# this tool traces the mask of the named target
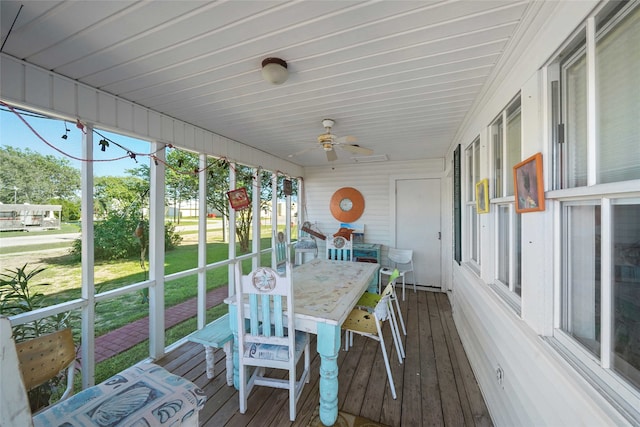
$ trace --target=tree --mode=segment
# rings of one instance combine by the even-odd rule
[[[167,152],[167,163],[169,166],[166,170],[166,195],[167,199],[173,199],[173,204],[174,222],[180,224],[180,215],[179,215],[181,203],[184,201],[197,199],[198,195],[198,175],[196,172],[199,168],[199,159],[197,154],[195,154],[175,149],[169,149]]]
[[[68,159],[61,159],[51,155],[43,155],[28,148],[23,150],[8,146],[0,147],[0,201],[4,203],[14,203],[14,199],[18,203],[46,204],[52,199],[72,200],[77,197],[80,187],[80,171],[71,166]]]
[[[198,155],[184,151],[173,149],[167,153],[166,183],[167,199],[173,199],[176,209],[178,209],[181,201],[198,199],[199,178],[198,174],[199,166]],[[229,169],[230,165],[225,159],[208,158],[206,170],[200,173],[207,173],[207,207],[211,210],[219,211],[228,221],[229,217],[229,205],[227,195],[229,189]],[[253,204],[247,208],[236,212],[236,237],[242,252],[248,252],[253,218]],[[249,199],[253,200],[254,181],[255,169],[242,165],[235,165],[236,188],[246,187]],[[261,209],[270,203],[272,195],[271,178],[271,172],[262,171],[259,178],[261,183],[261,192],[259,196],[261,201]],[[139,177],[149,177],[149,168],[145,165],[141,165],[130,173]],[[283,197],[283,183],[284,177],[279,177],[278,194],[279,198]],[[293,180],[293,193],[297,193],[297,181]]]
[[[222,160],[209,160],[207,168],[207,206],[221,212],[228,220],[229,216],[229,205],[226,193],[229,189],[229,163]],[[249,167],[241,165],[235,165],[236,188],[245,187],[249,198],[260,197],[260,210],[267,207],[273,198],[271,182],[272,172],[262,171],[258,177],[261,186],[259,195],[254,195],[254,186],[255,170]],[[254,213],[252,204],[247,208],[236,211],[236,236],[242,252],[248,252],[251,228]],[[278,187],[277,198],[284,198],[283,182],[286,177],[280,176],[278,180]],[[297,194],[297,181],[293,180],[293,194]]]
[[[101,176],[94,179],[94,188],[95,212],[102,217],[112,212],[124,212],[130,206],[136,203],[140,203],[141,199],[145,198],[149,190],[149,185],[148,180],[133,176],[127,176],[123,177],[117,176]],[[139,206],[140,209],[146,206]]]

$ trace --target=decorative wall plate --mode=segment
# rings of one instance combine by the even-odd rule
[[[349,223],[357,220],[362,214],[364,210],[364,199],[361,193],[357,189],[350,187],[343,187],[335,192],[332,197],[330,203],[330,210],[334,218],[341,222]]]

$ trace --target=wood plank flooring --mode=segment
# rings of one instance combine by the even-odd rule
[[[408,335],[403,338],[407,358],[400,365],[387,324],[384,325],[385,341],[397,393],[397,400],[392,399],[379,342],[370,339],[356,336],[353,347],[347,352],[341,351],[338,359],[339,371],[339,410],[389,426],[492,426],[492,422],[454,325],[447,294],[423,291],[407,293],[406,301],[400,301]],[[238,395],[235,389],[226,385],[225,358],[222,350],[215,351],[216,377],[210,380],[205,375],[205,355],[202,345],[187,342],[156,362],[169,370],[194,382],[205,391],[207,398],[206,406],[200,413],[200,426],[307,426],[319,402],[319,356],[312,351],[311,381],[305,387],[297,408],[297,420],[292,424],[288,418],[288,395],[286,390],[257,387],[249,398],[247,414],[238,413]],[[314,336],[312,350],[316,345]]]

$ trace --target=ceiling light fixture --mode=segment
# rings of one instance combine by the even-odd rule
[[[269,83],[279,85],[286,81],[288,77],[287,63],[283,60],[279,58],[267,58],[262,61],[262,75],[265,80]]]

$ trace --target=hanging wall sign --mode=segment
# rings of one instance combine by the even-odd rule
[[[241,210],[249,207],[251,202],[249,198],[247,193],[246,188],[243,187],[238,189],[230,191],[226,193],[228,197],[229,201],[231,205],[234,210]]]
[[[285,196],[289,196],[292,195],[292,181],[288,179],[285,179],[283,183],[283,191]]]

